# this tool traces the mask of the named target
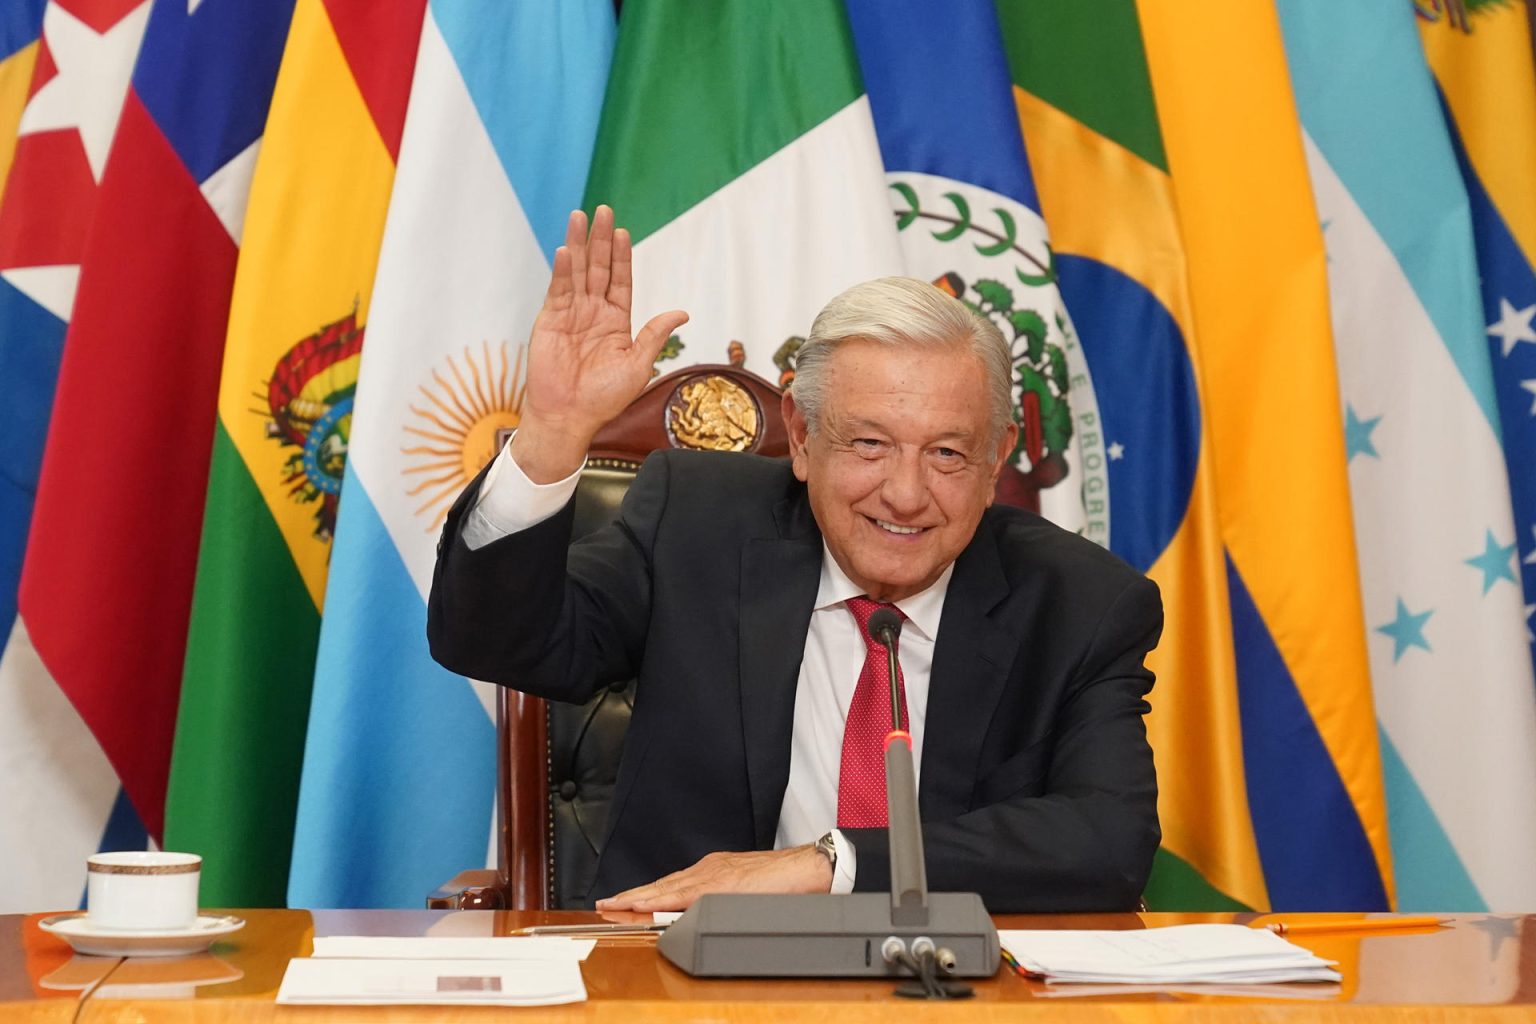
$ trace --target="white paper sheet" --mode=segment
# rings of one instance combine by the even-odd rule
[[[595,940],[553,936],[499,937],[450,937],[316,936],[313,941],[313,958],[471,960],[476,959],[514,960],[585,960],[595,945]]]
[[[1025,969],[1053,981],[1069,982],[1162,983],[1271,983],[1293,981],[1341,981],[1341,976],[1332,969],[1333,964],[1266,930],[1237,925],[1208,924],[1126,931],[1000,931],[1001,944]]]
[[[510,960],[467,959],[463,960],[298,958],[291,960],[277,995],[278,1004],[315,1005],[502,1005],[515,1006],[556,1005],[583,1001],[588,997],[576,959]]]

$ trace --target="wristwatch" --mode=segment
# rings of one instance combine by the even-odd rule
[[[837,862],[837,848],[833,833],[829,831],[817,839],[813,845],[817,851],[827,858],[829,865],[835,874]]]

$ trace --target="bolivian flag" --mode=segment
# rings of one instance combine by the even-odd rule
[[[349,0],[298,0],[250,196],[232,304],[168,800],[167,844],[204,855],[202,900],[207,904],[283,905],[318,632],[361,350],[424,1],[386,4]]]

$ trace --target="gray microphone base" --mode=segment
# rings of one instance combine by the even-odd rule
[[[712,894],[703,896],[658,939],[661,954],[689,975],[707,977],[773,977],[902,978],[909,972],[882,959],[881,946],[890,935],[902,938],[908,946],[921,935],[932,939],[936,947],[954,952],[953,977],[984,977],[994,975],[1000,963],[1000,947],[996,928],[977,893],[929,893],[927,925],[892,926],[889,893],[856,893],[844,895],[796,894]]]

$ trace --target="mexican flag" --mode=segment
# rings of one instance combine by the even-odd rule
[[[774,382],[791,365],[793,347],[827,299],[858,281],[905,272],[872,118],[842,5],[832,0],[794,0],[770,4],[740,2],[698,5],[633,2],[625,4],[586,196],[588,209],[607,202],[635,240],[635,315],[638,323],[664,308],[686,308],[692,320],[679,331],[675,364],[731,362],[732,342],[747,368]]]

